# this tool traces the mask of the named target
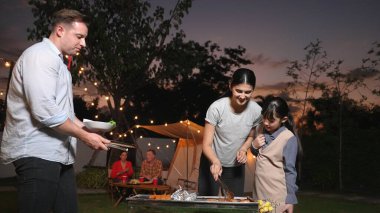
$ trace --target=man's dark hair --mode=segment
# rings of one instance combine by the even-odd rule
[[[86,24],[87,26],[88,22],[87,17],[83,14],[76,10],[68,9],[61,9],[53,14],[52,21],[51,25],[53,30],[58,24],[64,23],[62,24],[70,24],[74,22],[82,22]]]
[[[155,156],[156,154],[155,150],[151,149],[148,149],[147,152],[152,152]]]

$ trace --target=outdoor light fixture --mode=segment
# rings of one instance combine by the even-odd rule
[[[4,66],[8,68],[11,67],[11,62],[7,61],[5,61]]]

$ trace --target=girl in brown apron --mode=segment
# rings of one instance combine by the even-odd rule
[[[296,161],[298,153],[301,147],[294,131],[293,124],[286,101],[279,97],[273,97],[264,104],[262,113],[263,117],[262,128],[262,132],[255,139],[252,143],[256,157],[255,180],[255,195],[257,199],[264,200],[268,200],[274,203],[276,212],[283,212],[292,213],[294,206],[298,202],[295,194],[298,188],[296,184],[297,173],[296,168]]]

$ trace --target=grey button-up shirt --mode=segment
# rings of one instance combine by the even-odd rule
[[[62,124],[68,119],[75,120],[73,105],[72,80],[71,75],[63,61],[62,54],[52,42],[45,37],[42,42],[37,43],[26,49],[16,63],[11,78],[7,100],[8,105],[5,126],[2,140],[0,146],[0,158],[5,163],[9,163],[18,159],[26,157],[37,157],[43,159],[62,163],[67,165],[74,163],[76,148],[76,139],[72,137],[58,133],[51,128]]]

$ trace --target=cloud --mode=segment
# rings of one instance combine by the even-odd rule
[[[287,59],[279,60],[275,60],[270,57],[266,56],[263,54],[257,54],[259,55],[255,55],[250,59],[252,60],[254,64],[258,65],[262,65],[267,66],[274,68],[282,67],[286,65],[291,61]]]
[[[352,78],[361,78],[368,79],[376,76],[379,75],[380,71],[376,69],[372,68],[357,68],[352,70],[347,74],[347,75]]]
[[[258,89],[271,90],[281,90],[285,89],[288,85],[288,82],[281,82],[277,83],[268,85],[259,86]]]

